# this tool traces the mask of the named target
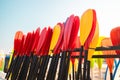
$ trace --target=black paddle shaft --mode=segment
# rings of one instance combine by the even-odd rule
[[[30,67],[29,71],[28,74],[29,72],[27,79],[27,80],[31,80],[33,74],[34,68],[35,70],[36,63],[38,60],[38,59],[37,55],[33,55],[32,57],[31,55]]]
[[[10,66],[5,77],[5,79],[7,79],[8,80],[13,68],[17,60],[16,59],[18,58],[13,56],[11,62]]]
[[[37,78],[38,72],[40,68],[41,64],[40,64],[42,60],[42,56],[40,56],[39,55],[38,60],[36,64],[35,69],[33,71],[33,75],[32,75],[30,80],[35,80]]]
[[[24,56],[18,56],[18,58],[13,68],[12,73],[11,80],[13,80],[17,79],[18,74],[20,69],[21,69],[21,65],[24,60]]]
[[[84,62],[83,75],[83,79],[81,80],[86,80],[87,76],[87,70],[86,66],[87,62],[88,50],[85,50],[84,58]]]
[[[41,80],[44,80],[50,57],[49,55],[47,55],[47,58],[45,63],[45,65],[43,69],[43,71],[41,71],[40,75],[41,75]],[[40,80],[39,78],[37,79]],[[40,76],[39,77],[40,77]]]
[[[48,72],[46,80],[51,80],[52,75],[54,66],[55,64],[55,55],[53,55],[52,58]]]
[[[90,80],[90,61],[87,61],[87,80]]]
[[[66,62],[65,62],[67,54],[66,56],[66,52],[63,52],[61,58],[59,71],[58,78],[58,80],[64,80],[65,72],[66,67],[65,69],[66,66]]]
[[[58,63],[60,54],[56,54],[54,66],[52,76],[52,78],[50,79],[55,80],[55,78],[57,70]]]
[[[66,53],[68,57],[66,57],[66,66],[65,69],[66,67],[65,72],[65,80],[67,80],[68,76],[68,73],[70,61],[70,52],[68,52]]]
[[[23,65],[19,74],[18,80],[25,80],[27,76],[28,69],[30,61],[30,56],[25,56],[25,61],[24,59]]]
[[[79,56],[78,67],[78,71],[76,73],[76,80],[80,80],[78,79],[82,80],[82,56],[83,50],[83,46],[81,46],[80,55]]]

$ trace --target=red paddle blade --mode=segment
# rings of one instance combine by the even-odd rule
[[[64,39],[63,46],[63,50],[67,50],[69,45],[70,36],[72,28],[72,26],[74,19],[74,15],[71,15],[67,21],[65,25],[64,34]]]
[[[113,45],[116,46],[120,45],[120,25],[119,27],[113,28],[110,33],[110,37]],[[116,50],[116,53],[119,54],[120,54],[120,50]]]
[[[25,56],[27,52],[27,48],[29,47],[30,36],[31,38],[32,34],[31,32],[28,32],[26,37],[25,42],[23,48],[23,53],[21,53],[22,57],[24,54]]]
[[[23,53],[23,49],[25,41],[26,36],[24,35],[23,34],[22,40],[20,44],[18,55],[22,56],[20,55]]]
[[[69,45],[68,48],[70,49],[74,49],[73,45],[74,46],[73,44],[76,39],[76,38],[78,34],[79,27],[80,21],[78,16],[75,16],[74,19],[72,26],[72,29],[70,35]]]
[[[13,56],[15,56],[17,52],[18,54],[19,50],[19,49],[23,35],[22,31],[18,31],[15,33],[14,44],[14,50],[15,52]]]
[[[41,52],[42,54],[40,55],[48,55],[50,44],[52,36],[53,31],[52,28],[49,27],[45,38],[44,45],[42,47]]]
[[[104,38],[101,42],[101,46],[107,47],[108,46],[112,46],[112,43],[110,38]],[[114,58],[106,58],[106,62],[109,68],[110,72],[111,73],[112,73],[114,61]],[[113,50],[109,50],[111,51],[103,51],[102,50],[103,54],[108,55],[114,55],[115,53],[115,51]]]
[[[34,52],[32,53],[36,52],[36,47],[37,47],[40,36],[40,28],[39,26],[36,30],[34,37],[35,35],[34,40],[34,41],[31,52]]]
[[[40,35],[40,36],[36,50],[36,54],[39,55],[40,55],[40,51],[44,43],[46,35],[47,35],[47,28],[45,27],[42,31]]]
[[[73,43],[72,49],[73,47],[73,49],[76,48],[80,48],[80,42],[79,37],[76,37]],[[72,51],[71,56],[79,56],[80,53],[78,52],[73,52]],[[75,59],[73,58],[71,58],[72,64],[74,64]]]
[[[53,51],[54,54],[59,54],[60,52],[61,47],[62,48],[63,43],[63,39],[64,29],[64,25],[62,23],[58,23],[58,26],[59,24],[61,29],[60,30],[60,35],[56,45]]]
[[[31,52],[34,41],[34,36],[35,38],[34,34],[35,35],[33,30],[33,34],[32,32],[29,40],[29,42],[26,53],[27,56],[30,56],[30,52]]]

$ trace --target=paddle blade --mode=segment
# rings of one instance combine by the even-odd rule
[[[89,47],[92,48],[96,48],[99,37],[99,26],[97,22],[96,24],[96,28],[95,33]],[[88,60],[91,60],[92,56],[94,52],[94,50],[93,49],[89,49],[88,52]]]
[[[85,11],[81,17],[80,24],[80,37],[81,45],[83,46],[86,40],[89,35],[90,32],[92,28],[93,18],[93,10],[91,9],[89,9]]]
[[[60,27],[60,35],[56,45],[53,51],[53,53],[57,54],[61,52],[60,51],[62,47],[63,43],[63,39],[64,29],[64,25],[62,23],[58,23],[58,24]]]
[[[74,43],[75,43],[77,39],[76,40],[78,33],[80,22],[80,20],[78,16],[75,16],[74,19],[72,26],[72,29],[70,35],[69,45],[68,48],[70,49],[74,49],[75,47],[74,48]]]
[[[68,19],[65,25],[64,33],[64,37],[63,40],[64,38],[63,42],[64,40],[63,45],[63,50],[67,50],[69,45],[70,37],[71,32],[72,28],[73,20],[74,22],[74,15],[71,15]]]
[[[96,58],[95,60],[97,64],[99,69],[103,68],[102,67],[103,59],[99,58]],[[105,37],[104,36],[100,36],[98,40],[97,47],[100,47],[101,46],[101,42]],[[95,50],[94,55],[101,55],[104,54],[100,51],[96,51]]]
[[[57,24],[57,26],[56,24],[53,30],[53,33],[51,43],[50,44],[49,55],[51,55],[52,51],[55,47],[58,41],[60,34],[60,29],[61,31],[60,26],[60,25]]]
[[[48,55],[50,44],[52,36],[53,31],[52,28],[48,27],[48,30],[46,35],[45,40],[41,49],[41,53],[43,53],[40,55]]]
[[[39,26],[36,30],[34,37],[35,35],[34,40],[34,41],[31,52],[35,53],[36,51],[36,50],[40,36],[40,29]]]
[[[101,42],[101,44],[103,47],[112,46],[112,43],[110,38],[104,38]],[[106,58],[106,62],[109,68],[110,72],[111,73],[112,73],[114,61],[114,58]],[[114,55],[115,53],[115,51],[114,50],[110,50],[108,51],[103,51],[102,50],[103,54],[108,55]]]
[[[23,32],[22,31],[18,31],[15,33],[14,44],[14,48],[15,54],[13,54],[14,57],[19,50],[20,44],[21,46],[21,41],[23,36]]]
[[[93,18],[92,27],[88,37],[87,36],[87,40],[86,40],[84,45],[86,50],[87,49],[88,49],[91,42],[93,38],[95,32],[96,26],[97,22],[96,24],[97,19],[96,18],[96,14],[95,10],[91,10],[93,11]],[[90,27],[89,25],[88,27]],[[98,30],[98,29],[97,28],[97,30]]]
[[[44,43],[46,35],[47,35],[47,28],[46,27],[44,28],[43,29],[40,35],[40,36],[36,50],[36,54],[39,55],[40,53],[40,51]]]
[[[115,46],[119,46],[120,44],[120,26],[117,27],[112,29],[110,33],[110,37],[113,45]],[[120,54],[120,50],[116,50],[116,53],[119,54]]]

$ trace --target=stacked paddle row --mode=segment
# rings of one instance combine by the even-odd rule
[[[14,50],[11,62],[5,78],[8,80],[69,80],[73,79],[71,80],[90,80],[90,62],[93,54],[99,54],[103,53],[104,55],[108,55],[119,54],[120,50],[116,49],[115,48],[115,46],[119,47],[120,43],[120,27],[117,27],[111,30],[110,37],[111,38],[99,37],[99,25],[97,20],[96,13],[94,9],[88,9],[82,14],[81,19],[77,16],[72,15],[68,17],[66,21],[63,23],[58,23],[54,26],[53,30],[51,27],[46,27],[41,30],[38,27],[35,31],[31,32],[28,32],[26,36],[22,31],[17,31],[15,35],[14,42]],[[106,59],[110,73],[110,79],[113,80],[117,71],[120,61],[120,59],[116,64],[114,72],[113,73],[114,58],[109,58],[111,59]],[[98,59],[98,64],[100,70],[102,66],[102,60]],[[94,62],[92,62],[91,61],[92,67]],[[97,50],[102,52],[96,52]],[[111,50],[115,50],[116,51],[109,51]],[[77,56],[79,58],[74,58]],[[82,66],[82,62],[83,64],[84,62],[83,67]],[[111,49],[111,47],[114,48],[114,49]],[[80,34],[77,33],[80,32]]]
[[[34,32],[29,32],[27,33],[29,34],[25,35],[20,31],[16,32],[16,33],[14,41],[14,51],[12,59],[11,64],[7,73],[6,78],[6,79],[17,80],[34,80],[36,79],[41,80],[45,80],[43,79],[49,80],[57,78],[60,80],[64,78],[68,79],[67,78],[68,73],[70,58],[70,54],[69,54],[65,51],[68,50],[68,45],[71,50],[74,41],[75,44],[76,37],[77,39],[79,25],[79,21],[80,21],[78,16],[71,15],[63,25],[63,23],[59,23],[53,28],[55,29],[49,28],[51,27],[47,28],[46,27],[40,32],[40,28],[39,28]],[[61,61],[59,67],[60,67],[58,70],[58,65],[60,54],[61,56]],[[62,49],[63,51],[64,49],[63,53],[60,53]],[[69,59],[65,57],[69,55]],[[71,44],[68,43],[70,40]],[[55,74],[60,73],[57,75]],[[64,75],[62,74],[65,73]],[[51,57],[52,55],[52,59]],[[71,34],[72,33],[74,34]],[[70,39],[71,38],[73,39]]]
[[[72,75],[73,80],[90,80],[90,60],[94,51],[95,50],[89,50],[88,51],[89,47],[95,48],[96,47],[99,35],[99,28],[96,16],[96,14],[95,10],[91,9],[86,10],[81,17],[81,19],[77,16],[72,15],[69,17],[67,19],[64,23],[57,23],[52,30],[50,27],[46,28],[47,27],[43,28],[40,32],[40,28],[37,28],[37,30],[32,32],[28,32],[27,35],[25,35],[20,31],[16,32],[14,40],[14,51],[11,63],[8,71],[6,75],[6,79],[15,80],[62,80],[66,80],[69,78],[70,80]],[[82,66],[82,56],[84,56],[84,68]],[[72,58],[75,56],[79,56],[79,58],[78,59]],[[80,29],[80,37],[78,37],[79,27]],[[74,51],[78,50],[77,51],[77,52]],[[71,66],[72,63],[72,68]]]

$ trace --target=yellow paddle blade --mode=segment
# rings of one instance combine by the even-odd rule
[[[91,9],[87,9],[89,10],[85,11],[81,17],[80,24],[80,37],[81,45],[83,46],[86,40],[89,35],[90,32],[92,28],[93,18],[93,10]]]
[[[95,59],[95,60],[97,64],[99,69],[103,68],[102,67],[103,59],[102,58],[99,58]],[[97,47],[100,47],[101,46],[101,42],[105,37],[104,36],[100,36],[97,44]],[[104,54],[100,51],[96,51],[95,50],[94,55],[101,55]]]
[[[90,68],[93,68],[94,67],[95,59],[93,57],[90,61]]]
[[[69,69],[68,73],[71,74],[72,72],[72,61],[70,59]]]
[[[53,50],[56,45],[60,34],[60,29],[61,31],[60,26],[61,25],[56,25],[54,28],[52,37],[49,50],[49,55],[52,55],[52,51],[50,50]]]
[[[89,47],[92,48],[96,48],[98,42],[99,36],[99,26],[97,21],[96,26],[96,28],[95,33]],[[89,49],[88,52],[88,60],[90,61],[93,54],[95,50],[93,49]]]
[[[99,59],[95,59],[99,69],[101,69],[102,68],[103,60],[102,58],[97,58]],[[98,55],[102,55],[103,53],[100,51],[97,52]]]

